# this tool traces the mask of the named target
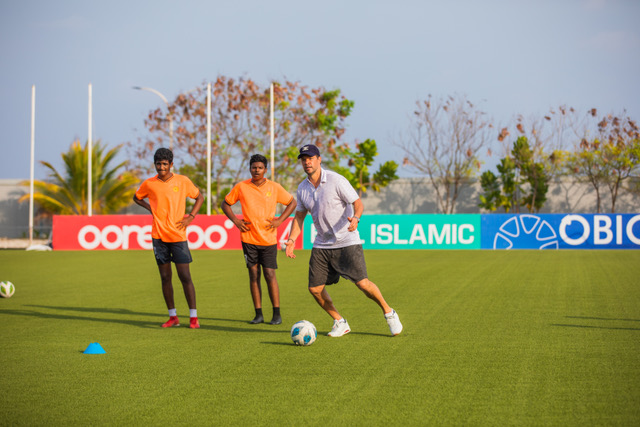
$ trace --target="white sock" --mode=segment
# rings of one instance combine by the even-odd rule
[[[385,317],[387,318],[392,316],[393,315],[395,311],[392,308],[391,311],[389,313],[385,313]]]
[[[175,309],[170,309],[168,310],[170,318],[171,317],[176,317],[177,315],[177,309],[173,308]]]
[[[191,309],[189,310],[190,312],[190,317],[195,318],[193,317],[197,317],[197,309]]]

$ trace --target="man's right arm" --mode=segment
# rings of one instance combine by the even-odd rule
[[[240,220],[233,212],[231,206],[224,199],[223,201],[221,207],[223,212],[234,224],[241,232],[249,231],[249,228],[245,221]]]
[[[137,205],[138,205],[144,208],[150,212],[152,211],[151,208],[151,207],[148,202],[143,199],[142,200],[137,198],[137,197],[134,193],[133,200]]]
[[[304,220],[307,214],[306,210],[303,211],[296,211],[294,219],[292,222],[291,230],[289,236],[289,238],[286,243],[286,253],[287,257],[292,258],[296,258],[293,252],[296,239],[297,239],[301,232],[303,226]]]

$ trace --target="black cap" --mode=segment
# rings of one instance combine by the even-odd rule
[[[320,154],[319,150],[315,145],[309,144],[304,146],[300,149],[300,154],[298,155],[298,159],[299,159],[304,156],[320,156]]]

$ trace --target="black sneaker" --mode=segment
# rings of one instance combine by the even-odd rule
[[[274,325],[278,325],[282,324],[282,320],[281,316],[277,315],[279,316],[274,316],[269,324]]]
[[[262,315],[256,315],[256,317],[248,323],[252,324],[256,324],[263,323],[264,321],[264,319]]]

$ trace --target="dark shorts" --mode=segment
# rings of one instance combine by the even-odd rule
[[[335,249],[327,249],[313,248],[309,263],[309,287],[313,287],[338,283],[340,276],[355,283],[360,281],[368,277],[367,272],[362,245],[354,245]]]
[[[248,268],[258,264],[266,268],[277,269],[277,244],[266,246],[255,245],[242,242],[242,247],[247,267]]]
[[[153,249],[157,264],[160,265],[168,263],[173,261],[176,264],[186,264],[192,262],[192,258],[187,241],[177,242],[164,242],[159,239],[152,239]]]

